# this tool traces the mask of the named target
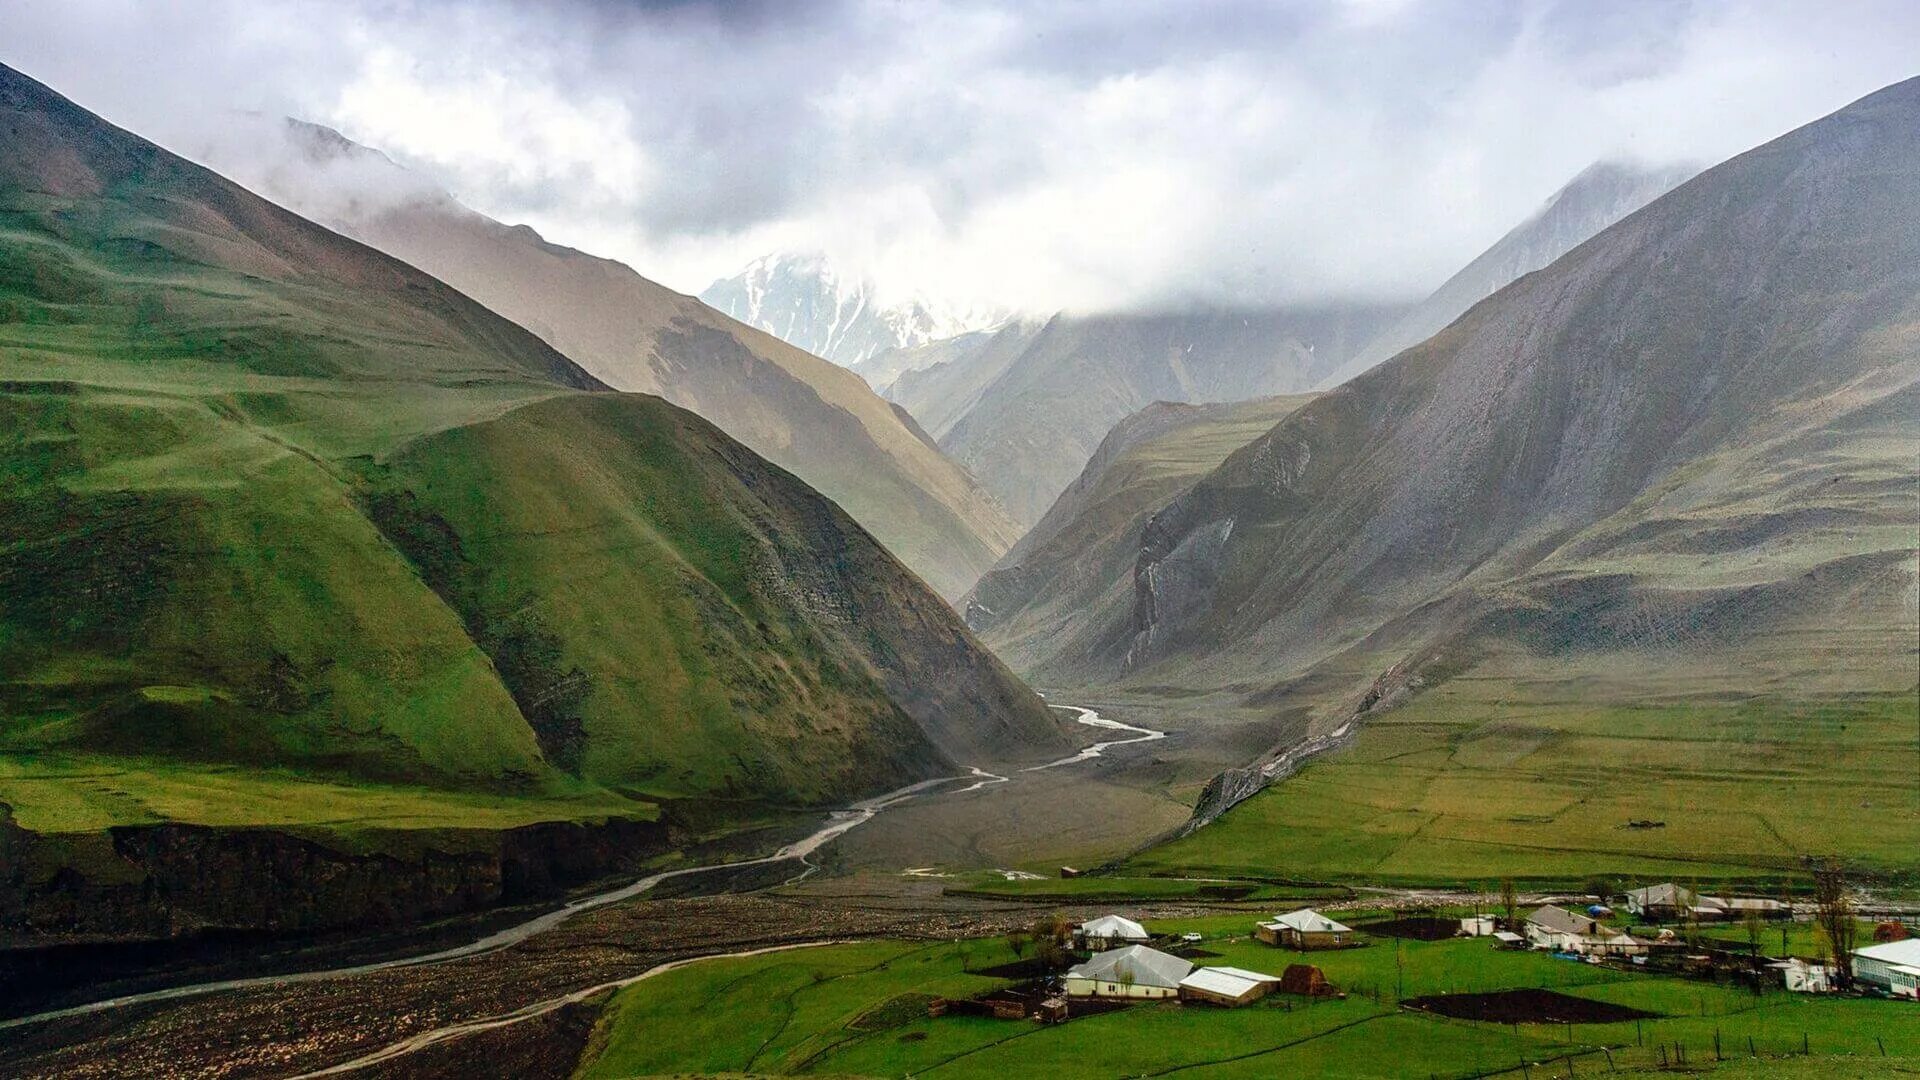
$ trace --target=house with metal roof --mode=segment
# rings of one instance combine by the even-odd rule
[[[1178,996],[1181,983],[1195,968],[1191,962],[1143,945],[1132,945],[1099,953],[1083,963],[1069,969],[1062,980],[1068,995],[1078,997],[1170,998]]]
[[[1300,949],[1338,948],[1353,943],[1354,930],[1311,909],[1300,909],[1256,925],[1255,937],[1263,942],[1281,947]]]
[[[1545,905],[1529,915],[1524,924],[1525,937],[1533,947],[1558,952],[1584,952],[1588,937],[1595,934],[1599,927],[1598,921],[1590,917],[1573,913],[1554,905]]]
[[[1247,1004],[1267,995],[1280,986],[1280,977],[1227,966],[1197,968],[1179,983],[1179,995],[1182,1000],[1234,1007]]]
[[[1138,922],[1116,915],[1109,914],[1089,921],[1075,928],[1073,935],[1074,948],[1096,952],[1134,944],[1143,944],[1151,940],[1151,935]]]
[[[1851,952],[1853,977],[1856,983],[1885,991],[1893,996],[1920,999],[1920,938],[1909,938],[1898,941],[1884,942],[1855,949]]]

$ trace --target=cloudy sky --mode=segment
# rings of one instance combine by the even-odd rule
[[[120,124],[189,154],[246,109],[324,122],[429,176],[472,206],[694,292],[765,251],[818,249],[891,291],[1044,311],[1411,295],[1432,287],[1596,158],[1717,161],[1920,70],[1920,5],[1910,0],[1584,0],[1058,3],[494,0],[461,3],[396,0],[1,0],[0,57]]]

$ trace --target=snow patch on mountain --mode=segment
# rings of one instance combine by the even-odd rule
[[[1000,308],[946,302],[921,294],[887,303],[870,278],[843,273],[819,253],[780,253],[757,258],[738,274],[715,282],[700,294],[700,299],[723,313],[844,366],[852,366],[885,350],[908,348],[1001,326],[1011,318],[1011,313]]]

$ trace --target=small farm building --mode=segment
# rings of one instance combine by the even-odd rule
[[[1460,919],[1460,932],[1462,936],[1475,937],[1485,937],[1493,935],[1499,928],[1498,919],[1492,916],[1474,916]]]
[[[1326,979],[1323,972],[1317,966],[1302,964],[1290,964],[1283,973],[1279,988],[1284,993],[1307,996],[1333,996],[1338,992]]]
[[[1099,953],[1087,961],[1068,970],[1063,979],[1067,995],[1079,997],[1172,998],[1179,994],[1182,981],[1195,969],[1191,962],[1142,945],[1132,945]]]
[[[1229,1006],[1245,1005],[1264,996],[1278,988],[1281,981],[1279,977],[1232,967],[1202,967],[1194,970],[1179,983],[1179,993],[1182,1000]]]
[[[1272,921],[1257,925],[1255,935],[1257,939],[1272,945],[1298,949],[1318,949],[1343,947],[1351,943],[1354,933],[1353,929],[1309,909],[1302,909],[1275,917]]]
[[[1792,992],[1811,993],[1824,993],[1832,990],[1832,969],[1826,965],[1814,963],[1798,958],[1792,958],[1788,960],[1770,963],[1768,967],[1781,973],[1785,989]]]

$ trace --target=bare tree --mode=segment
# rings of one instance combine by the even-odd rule
[[[1843,990],[1852,984],[1852,957],[1856,928],[1854,911],[1844,867],[1836,858],[1820,860],[1813,868],[1817,922],[1828,942],[1837,983]]]
[[[1760,953],[1760,943],[1764,928],[1763,917],[1757,909],[1749,908],[1744,913],[1743,922],[1749,944],[1751,954],[1757,957]]]
[[[1514,931],[1517,926],[1518,898],[1514,882],[1510,878],[1501,880],[1500,887],[1500,902],[1505,914],[1505,926],[1507,930]]]
[[[1008,932],[1006,940],[1016,957],[1023,957],[1030,942],[1029,936],[1021,931],[1016,930]]]

